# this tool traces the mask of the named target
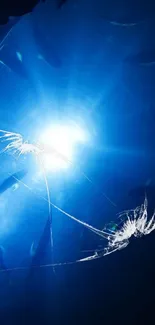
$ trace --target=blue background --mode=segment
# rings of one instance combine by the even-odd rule
[[[50,124],[57,122],[65,123],[72,121],[78,124],[89,134],[88,141],[76,147],[75,154],[75,168],[71,167],[66,170],[47,174],[51,193],[52,202],[76,217],[100,229],[108,222],[116,219],[116,214],[125,209],[133,208],[142,203],[142,198],[138,196],[130,197],[128,192],[133,188],[145,184],[149,181],[154,185],[155,159],[154,149],[155,145],[154,129],[155,115],[155,65],[141,66],[138,61],[130,60],[133,55],[150,49],[150,53],[155,48],[153,6],[149,1],[131,1],[73,0],[68,0],[61,9],[57,9],[55,0],[39,4],[32,13],[25,16],[15,25],[6,41],[8,46],[5,57],[11,72],[4,65],[0,65],[0,129],[21,133],[30,141],[37,138]],[[73,324],[93,322],[100,314],[98,322],[113,323],[112,312],[116,322],[126,320],[121,298],[126,298],[126,306],[131,304],[134,288],[133,282],[138,283],[136,292],[140,289],[146,275],[140,257],[138,266],[137,256],[142,256],[149,268],[153,255],[148,262],[142,247],[152,247],[152,234],[144,246],[135,246],[95,262],[59,268],[54,276],[51,268],[35,272],[25,293],[25,287],[29,270],[10,272],[11,284],[7,274],[2,273],[0,296],[0,304],[5,320],[8,309],[13,311],[12,320],[21,317],[36,317],[36,322],[43,316],[42,322],[68,322],[70,318]],[[24,181],[36,195],[20,184],[16,192],[11,188],[0,196],[0,243],[4,248],[5,264],[11,268],[23,266],[29,267],[31,262],[30,249],[32,242],[37,246],[48,217],[48,207],[46,202],[38,198],[37,195],[47,196],[43,179],[36,181],[35,177],[38,167],[34,158],[29,155],[18,159],[6,154],[0,154],[0,182],[19,169],[28,167],[28,173]],[[53,218],[54,256],[55,262],[75,261],[85,256],[84,250],[94,250],[102,244],[102,240],[52,208]],[[9,58],[18,52],[22,55],[22,68],[18,74],[16,63]],[[120,19],[122,16],[126,22],[140,22],[134,26],[117,26],[111,23]],[[44,50],[49,64],[37,58],[41,46]],[[50,248],[46,256],[41,256],[42,264],[50,263]],[[80,171],[84,172],[93,181],[92,185],[85,179]],[[104,192],[117,206],[113,206],[101,193]],[[137,316],[130,314],[132,324],[140,312],[137,306]],[[142,280],[138,282],[140,272],[144,272],[142,276]],[[47,48],[46,37],[50,40]]]

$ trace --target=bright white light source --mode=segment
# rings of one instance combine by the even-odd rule
[[[80,142],[84,142],[85,141],[85,137],[84,133],[81,129],[76,126],[67,126],[55,125],[43,133],[39,142],[46,148],[47,147],[48,148],[47,152],[49,152],[42,155],[43,162],[46,169],[51,170],[56,170],[64,168],[67,168],[69,165],[69,161],[72,161],[75,147],[76,144]]]

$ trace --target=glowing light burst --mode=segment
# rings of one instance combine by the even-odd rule
[[[68,165],[77,166],[81,174],[90,184],[95,185],[91,179],[79,168],[79,166],[75,165],[70,158],[72,157],[73,149],[76,143],[86,141],[86,136],[84,132],[79,128],[75,125],[74,127],[70,127],[56,126],[48,131],[41,133],[40,140],[38,143],[34,144],[25,141],[21,134],[7,131],[1,130],[2,136],[0,136],[1,142],[9,141],[9,142],[1,152],[7,152],[11,154],[18,154],[18,156],[25,154],[32,153],[39,160],[39,164],[44,175],[46,182],[46,187],[48,187],[47,180],[45,172],[50,169],[55,170],[61,167],[61,168],[68,167]],[[117,205],[103,192],[101,192],[104,198],[110,202],[113,206]]]
[[[49,213],[50,228],[51,238],[51,248],[53,252],[53,244],[52,221],[52,214],[50,200],[50,193],[45,169],[50,166],[50,168],[59,168],[63,166],[68,163],[72,163],[66,157],[66,155],[72,156],[73,146],[77,140],[82,141],[83,137],[80,131],[79,133],[77,128],[69,128],[60,126],[56,126],[41,135],[40,140],[37,144],[33,144],[23,140],[25,139],[23,137],[21,134],[3,130],[0,130],[1,136],[0,135],[1,142],[8,142],[8,143],[1,152],[6,152],[15,155],[17,154],[18,156],[26,154],[34,154],[38,161],[42,171],[44,178],[46,186],[47,194],[47,198]]]
[[[73,152],[75,145],[79,142],[83,142],[85,141],[85,137],[84,133],[81,129],[76,127],[55,125],[48,130],[44,132],[42,132],[42,134],[39,140],[39,144],[44,147],[44,151],[42,155],[42,159],[44,163],[45,169],[50,170],[55,170],[59,169],[66,168],[69,166],[69,160],[70,162],[73,158]]]
[[[44,167],[56,168],[60,168],[65,166],[69,163],[71,163],[70,159],[72,158],[74,145],[78,142],[84,142],[84,134],[81,129],[60,126],[56,126],[42,133],[39,140],[36,144],[29,143],[28,141],[24,141],[24,139],[22,135],[18,133],[15,133],[3,130],[0,130],[1,136],[0,135],[1,142],[9,142],[0,153],[5,152],[20,156],[20,155],[27,154],[31,153],[37,156],[41,156],[43,162],[45,162]]]
[[[51,231],[51,246],[53,249],[52,223],[51,206],[52,206],[62,213],[70,218],[106,240],[107,244],[102,250],[94,252],[94,255],[72,262],[53,264],[39,266],[41,267],[52,267],[88,261],[102,257],[110,254],[128,246],[130,242],[131,237],[139,237],[147,235],[155,230],[155,212],[149,220],[148,215],[148,210],[147,212],[148,203],[146,198],[142,205],[132,210],[125,211],[119,214],[119,222],[115,227],[110,229],[106,227],[102,230],[96,228],[78,219],[51,203],[49,190],[46,175],[42,158],[43,158],[44,154],[53,155],[62,160],[66,163],[71,161],[65,156],[68,155],[71,159],[72,151],[72,146],[78,138],[79,134],[75,132],[72,135],[61,128],[61,131],[57,129],[57,141],[54,139],[56,135],[55,130],[48,131],[43,135],[38,144],[30,144],[24,141],[23,137],[19,134],[0,130],[2,134],[0,137],[2,143],[4,140],[9,142],[1,152],[8,152],[19,155],[31,153],[35,155],[42,167],[47,191],[47,199],[40,196],[39,197],[47,201],[49,206],[49,216]],[[24,268],[7,269],[11,270],[28,269],[24,267]],[[31,191],[33,191],[28,186],[21,182]],[[120,223],[120,219],[124,220]],[[69,138],[70,142],[67,142]]]

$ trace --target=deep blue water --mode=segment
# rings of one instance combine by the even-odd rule
[[[155,140],[154,133],[155,111],[155,65],[143,65],[129,59],[140,52],[155,49],[155,40],[154,36],[155,24],[153,6],[149,1],[136,1],[68,0],[59,11],[56,7],[55,2],[50,0],[37,6],[33,12],[21,18],[15,26],[6,41],[7,47],[2,59],[7,59],[7,67],[0,64],[0,129],[23,134],[24,138],[30,141],[37,138],[51,123],[77,123],[89,136],[85,142],[75,148],[74,165],[67,169],[47,174],[52,202],[67,212],[96,227],[102,229],[106,223],[116,218],[116,214],[122,210],[133,208],[142,203],[139,197],[131,197],[127,194],[133,188],[150,182],[155,185]],[[28,278],[31,263],[30,250],[32,242],[37,246],[48,217],[48,204],[37,195],[47,197],[43,178],[36,181],[38,166],[35,158],[30,155],[16,158],[4,152],[0,157],[0,183],[11,174],[23,168],[28,167],[28,173],[23,181],[32,189],[33,193],[21,183],[15,191],[11,188],[0,196],[0,245],[4,247],[5,265],[11,268],[26,266],[27,270],[1,274],[0,305],[5,322],[7,310],[11,310],[16,325],[16,317],[23,317],[21,323],[37,323],[39,318],[44,322],[51,323],[53,318],[57,324],[70,321],[74,324],[92,322],[96,314],[96,322],[112,324],[111,307],[117,320],[122,308],[122,296],[130,305],[134,295],[133,279],[138,282],[136,292],[141,289],[141,284],[149,273],[142,271],[143,265],[150,264],[154,256],[148,261],[143,248],[136,245],[129,250],[123,250],[100,261],[58,268],[54,276],[51,268],[40,270],[36,269]],[[100,239],[53,208],[54,262],[74,261],[85,256],[83,250],[96,249],[101,243]],[[41,253],[40,264],[51,263],[50,246],[46,251]],[[121,16],[128,23],[138,23],[132,26],[121,26],[110,22],[119,21]],[[141,244],[149,250],[153,241],[153,234],[145,245],[142,239]],[[143,256],[145,263],[139,257],[139,269],[142,273],[142,282],[138,276],[137,256]],[[22,62],[19,69],[14,58],[19,53],[22,57]],[[48,62],[37,58],[41,48]],[[104,197],[103,192],[114,202],[115,207]],[[129,323],[139,324],[132,315]],[[93,185],[84,177],[83,172],[92,180]],[[136,272],[132,273],[132,261]],[[35,321],[30,320],[32,313]],[[137,307],[137,315],[141,310]]]

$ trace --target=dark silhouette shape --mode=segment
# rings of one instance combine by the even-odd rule
[[[33,11],[34,7],[40,2],[45,2],[45,0],[10,0],[1,0],[0,3],[0,48],[4,41],[10,33],[12,29],[19,20],[21,16],[22,16]]]
[[[28,13],[32,12],[35,7],[40,1],[40,0],[11,0],[13,1],[7,0],[1,0],[0,3],[0,25],[3,25],[8,23],[9,19],[9,17],[20,17]],[[41,0],[41,1],[45,2],[45,0]]]
[[[27,174],[27,170],[25,169],[22,170],[13,174],[3,181],[3,182],[0,186],[0,194],[2,194],[3,193],[14,185],[18,183],[18,179],[19,181]]]

